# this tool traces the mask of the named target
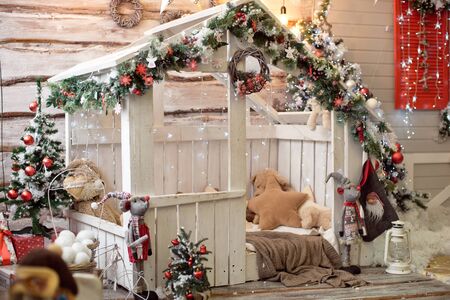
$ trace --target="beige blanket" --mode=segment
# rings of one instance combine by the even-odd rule
[[[341,263],[340,256],[328,242],[320,236],[301,236],[290,233],[286,233],[269,231],[262,231],[260,232],[248,232],[246,238],[247,242],[252,244],[256,248],[258,269],[260,279],[272,281],[280,281],[286,286],[297,286],[306,284],[327,283],[335,287],[361,286],[367,283],[347,272],[337,269],[341,267]]]

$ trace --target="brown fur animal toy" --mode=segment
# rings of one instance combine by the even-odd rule
[[[270,230],[282,225],[293,227],[301,227],[301,221],[298,212],[298,208],[307,200],[307,194],[293,191],[285,191],[289,185],[286,180],[279,176],[275,170],[269,169],[255,175],[254,181],[255,189],[255,197],[249,200],[248,205],[249,209],[259,216],[259,225],[262,230]]]
[[[95,210],[91,207],[91,203],[96,202],[104,192],[104,186],[99,169],[96,166],[92,161],[84,159],[76,159],[70,163],[67,169],[71,170],[69,174],[64,180],[63,185],[66,190],[74,199],[74,209],[81,213],[99,217],[107,221],[120,225],[121,223],[119,210],[114,208],[111,204],[105,204],[102,211],[101,209]]]

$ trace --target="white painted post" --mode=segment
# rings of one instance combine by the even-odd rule
[[[235,97],[235,91],[229,76],[228,81],[228,127],[229,131],[228,154],[228,190],[245,190],[247,181],[246,158],[246,96],[241,96]],[[243,197],[230,200],[229,221],[229,237],[222,237],[229,239],[229,284],[236,284],[245,282],[245,214],[246,204],[245,195]],[[227,40],[228,44],[227,51],[227,61],[229,61],[237,49],[237,42],[230,32],[227,32]],[[245,62],[243,62],[241,67],[245,66]],[[216,236],[216,239],[221,237]]]
[[[149,89],[143,96],[130,95],[122,104],[121,121],[122,172],[122,187],[123,191],[127,191],[134,195],[147,195],[154,194],[153,166],[154,162],[153,152],[153,89]],[[141,265],[126,265],[132,269],[143,270],[147,281],[150,285],[151,290],[155,288],[155,255],[154,255]],[[153,227],[154,221],[150,214],[153,210],[146,213],[145,222],[153,221],[149,226]],[[126,227],[130,218],[130,213],[123,214],[123,223]],[[154,240],[152,237],[152,249],[155,249]],[[154,228],[149,228],[154,232]]]
[[[336,113],[333,111],[331,115],[332,119],[331,125],[332,139],[331,143],[332,151],[332,172],[343,172],[344,170],[345,159],[344,154],[344,145],[345,141],[344,136],[344,127],[337,122]],[[338,237],[339,233],[342,229],[342,216],[343,200],[343,196],[337,193],[338,184],[333,181],[333,191],[331,192],[333,199],[332,209],[333,217],[333,227],[335,232]]]
[[[72,117],[70,114],[66,113],[65,114],[65,163],[66,167],[68,166],[71,161],[71,156],[72,138],[72,134],[71,121]]]

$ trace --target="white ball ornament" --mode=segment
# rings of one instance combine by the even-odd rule
[[[91,204],[91,208],[94,210],[96,210],[100,207],[99,206],[97,202],[92,202]]]
[[[72,249],[77,253],[83,252],[87,254],[88,255],[90,255],[91,251],[88,247],[80,242],[76,242],[72,245]]]
[[[379,104],[377,99],[375,98],[369,98],[365,103],[366,107],[370,109],[375,110],[378,106]]]
[[[60,236],[55,240],[55,244],[59,245],[61,247],[71,247],[73,243],[73,239],[70,238],[70,236]]]
[[[65,262],[69,264],[73,263],[74,259],[75,259],[76,253],[72,248],[73,247],[63,247],[62,252],[62,258]]]
[[[76,239],[76,241],[81,242],[84,240],[88,239],[93,241],[94,239],[95,241],[95,233],[93,231],[89,230],[82,230],[77,234]]]
[[[80,252],[76,254],[74,261],[75,264],[86,264],[90,262],[90,258],[87,254],[83,252]]]
[[[356,82],[354,80],[350,79],[345,82],[347,83],[345,83],[348,89],[352,89],[356,86]]]
[[[64,230],[59,233],[59,237],[65,237],[70,238],[73,242],[75,239],[75,234],[72,232],[68,230]]]

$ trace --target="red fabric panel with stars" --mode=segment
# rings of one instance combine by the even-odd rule
[[[11,237],[14,247],[18,261],[20,262],[21,258],[22,258],[27,255],[30,251],[36,248],[44,248],[44,237],[42,236],[28,235],[12,235],[12,237]]]
[[[448,16],[447,10],[442,10],[439,18],[437,13],[427,13],[425,17],[423,26],[420,25],[420,13],[410,5],[408,6],[409,1],[403,0],[394,0],[394,38],[395,84],[395,109],[406,109],[408,104],[411,108],[424,110],[441,109],[446,108],[449,96],[448,85],[448,36],[446,36],[448,28],[447,20]],[[424,67],[427,63],[428,68]]]

